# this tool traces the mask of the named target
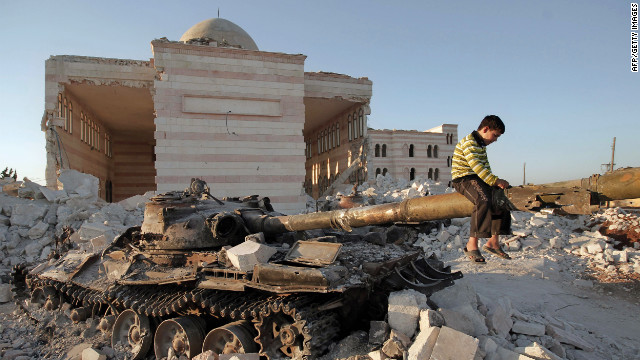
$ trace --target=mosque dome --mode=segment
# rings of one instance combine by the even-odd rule
[[[232,22],[221,18],[214,18],[202,21],[196,24],[184,33],[180,39],[183,42],[188,42],[189,40],[201,38],[210,38],[222,45],[227,44],[231,46],[238,46],[243,49],[252,50],[258,50],[257,46],[249,34],[240,27]]]

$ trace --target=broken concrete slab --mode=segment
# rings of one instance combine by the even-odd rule
[[[562,358],[552,352],[534,341],[531,345],[524,347],[516,347],[514,350],[515,352],[526,355],[537,360],[562,360]]]
[[[449,309],[442,309],[442,308],[437,311],[443,316],[445,325],[451,328],[469,335],[473,335],[474,331],[473,320],[465,314]]]
[[[20,226],[30,228],[36,224],[38,220],[42,219],[48,210],[48,206],[37,205],[33,203],[27,203],[25,204],[16,204],[13,208],[11,212],[11,216],[10,220],[12,225],[16,226]]]
[[[41,238],[46,232],[49,228],[49,224],[42,221],[38,221],[38,223],[29,230],[27,234],[29,238],[33,240]]]
[[[562,343],[571,345],[575,347],[586,351],[593,352],[595,348],[590,344],[579,336],[566,330],[561,329],[556,327],[552,325],[546,324],[546,334],[550,335],[555,339]]]
[[[420,311],[419,323],[419,327],[420,331],[425,331],[432,327],[441,327],[444,323],[444,318],[441,313],[430,309],[425,309]]]
[[[515,333],[536,336],[541,336],[545,334],[545,325],[533,322],[528,322],[520,320],[516,320],[513,325],[511,331]]]
[[[450,286],[431,295],[430,300],[436,303],[440,307],[455,310],[457,306],[469,305],[473,308],[477,309],[478,305],[476,292],[473,286],[467,278],[463,278],[455,281],[454,285]]]
[[[383,321],[370,321],[369,339],[369,343],[378,345],[383,344],[388,337],[390,328],[387,322]]]
[[[68,169],[62,169],[58,178],[58,181],[63,184],[63,190],[71,197],[79,197],[91,201],[96,201],[98,197],[98,191],[99,179],[93,175],[82,173],[76,170]]]
[[[107,360],[107,356],[105,354],[98,350],[97,350],[90,347],[85,349],[82,352],[82,360]]]
[[[382,348],[382,352],[387,356],[391,358],[398,358],[403,356],[403,354],[408,348],[411,343],[411,339],[406,335],[402,333],[392,329],[388,340],[383,344]]]
[[[434,327],[423,329],[420,332],[416,337],[413,343],[410,347],[408,351],[408,360],[421,360],[430,358],[434,347],[438,337],[440,331],[440,327]]]
[[[412,338],[415,333],[418,323],[419,315],[421,310],[427,308],[425,295],[414,290],[404,290],[391,293],[389,296],[388,307],[388,321],[391,328],[396,330]]]
[[[440,330],[430,358],[433,360],[445,359],[468,360],[474,360],[478,348],[479,340],[468,335],[453,329],[447,326],[443,326]]]
[[[235,267],[241,271],[252,271],[255,265],[259,263],[264,263],[268,261],[271,256],[275,254],[278,251],[272,247],[251,241],[246,241],[226,251],[227,256],[234,267]]]

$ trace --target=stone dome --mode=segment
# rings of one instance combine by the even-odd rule
[[[193,26],[182,35],[179,41],[188,42],[189,40],[201,38],[210,38],[215,40],[221,45],[227,44],[231,46],[238,46],[243,49],[252,50],[258,50],[257,46],[251,37],[242,28],[230,21],[220,18],[212,18],[198,23]]]

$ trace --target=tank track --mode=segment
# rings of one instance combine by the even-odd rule
[[[317,311],[318,306],[337,297],[310,293],[304,294],[278,295],[256,292],[233,292],[198,288],[194,289],[176,285],[146,285],[142,286],[124,285],[117,285],[104,291],[85,288],[76,284],[35,277],[28,281],[31,289],[51,287],[61,294],[65,301],[76,307],[90,307],[93,314],[102,314],[109,308],[118,312],[129,309],[160,321],[178,316],[203,315],[227,321],[247,320],[252,322],[258,334],[255,339],[261,354],[270,359],[311,359],[325,351],[340,331],[337,314],[332,311]],[[291,330],[288,338],[282,328]]]

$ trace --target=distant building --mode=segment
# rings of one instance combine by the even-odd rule
[[[374,177],[380,174],[385,175],[389,174],[396,178],[403,178],[407,180],[412,180],[417,177],[422,177],[448,184],[451,179],[451,165],[452,155],[457,142],[457,125],[451,124],[444,124],[426,131],[404,130],[368,130],[369,139],[368,143],[367,172]]]
[[[238,196],[256,194],[270,197],[276,209],[288,213],[297,212],[305,207],[304,190],[317,197],[337,182],[363,181],[380,167],[398,177],[414,169],[418,172],[439,168],[439,177],[443,176],[444,160],[453,149],[436,140],[445,134],[416,133],[414,154],[425,163],[400,161],[404,143],[395,135],[375,132],[374,140],[368,137],[367,118],[373,83],[368,79],[325,72],[304,72],[306,55],[261,51],[245,31],[228,20],[216,18],[197,23],[177,41],[159,39],[151,41],[152,57],[149,61],[62,55],[50,57],[45,64],[45,112],[41,124],[47,140],[47,186],[57,188],[57,170],[68,167],[99,177],[100,196],[107,201],[116,201],[151,190],[162,192],[187,188],[191,178],[200,178],[209,183],[213,196]],[[389,146],[389,158],[372,158],[374,142]],[[429,141],[439,148],[441,158],[424,156]],[[420,135],[430,139],[419,143]]]

